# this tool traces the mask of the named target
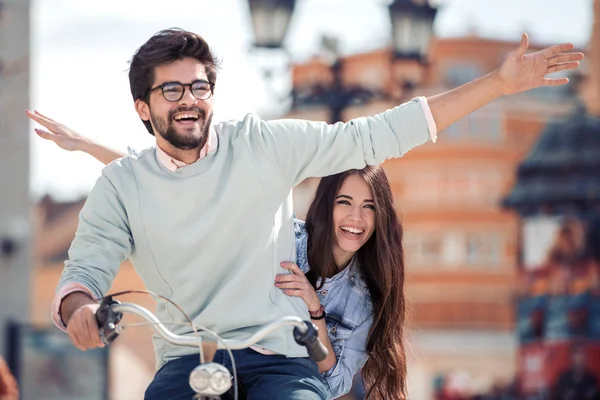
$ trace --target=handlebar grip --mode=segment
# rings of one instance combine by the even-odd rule
[[[324,344],[317,338],[314,342],[311,343],[306,346],[308,354],[309,354],[310,358],[317,362],[324,360],[328,355],[328,351]]]
[[[293,333],[295,341],[299,344],[305,346],[310,357],[312,359],[316,362],[324,360],[328,355],[328,350],[318,338],[318,329],[311,321],[304,321],[307,329],[302,333],[298,327],[294,327]]]
[[[119,334],[116,330],[116,326],[122,317],[122,313],[115,313],[112,308],[113,305],[121,303],[111,298],[111,296],[103,298],[98,309],[95,314],[102,342],[108,344],[115,340]]]

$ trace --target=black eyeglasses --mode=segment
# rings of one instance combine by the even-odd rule
[[[185,87],[189,87],[192,94],[197,100],[207,100],[212,95],[214,83],[203,80],[198,80],[188,84],[184,84],[180,82],[167,82],[153,88],[148,91],[148,95],[153,91],[154,91],[160,88],[165,99],[170,102],[176,102],[182,99],[185,92]]]

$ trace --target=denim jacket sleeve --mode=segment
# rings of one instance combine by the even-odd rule
[[[305,222],[297,218],[294,218],[294,229],[296,241],[297,264],[300,269],[303,273],[307,273],[310,269],[308,262],[307,255],[307,242],[308,236],[305,227]]]
[[[349,392],[352,386],[353,377],[364,365],[368,357],[366,350],[366,345],[367,339],[373,320],[372,315],[354,329],[352,333],[346,341],[342,354],[338,355],[336,363],[331,369],[321,374],[322,377],[326,384],[329,391],[335,398],[343,395]],[[334,338],[330,336],[332,342],[332,346],[336,347]]]

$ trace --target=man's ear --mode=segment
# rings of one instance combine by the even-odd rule
[[[144,121],[149,121],[150,119],[150,114],[149,105],[144,101],[140,99],[137,99],[134,104],[135,104],[135,108],[140,118]]]

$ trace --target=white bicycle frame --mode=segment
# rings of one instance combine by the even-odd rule
[[[202,355],[202,345],[206,339],[201,335],[192,336],[175,334],[168,329],[154,314],[143,307],[132,303],[119,303],[108,296],[102,299],[100,307],[96,315],[102,341],[106,344],[110,343],[126,328],[118,323],[124,313],[133,314],[140,317],[161,337],[167,342],[174,345],[199,348]],[[309,321],[304,321],[298,317],[287,316],[265,325],[252,335],[244,339],[223,339],[211,332],[209,333],[215,337],[216,348],[229,351],[247,348],[259,342],[272,332],[287,326],[294,326],[294,337],[297,343],[306,347],[310,357],[317,362],[327,358],[327,348],[319,341],[317,328]],[[238,398],[235,368],[235,363],[232,357],[233,377],[227,368],[220,364],[212,362],[199,364],[191,373],[189,379],[190,387],[200,396],[218,397],[228,391],[234,382],[234,400]]]

